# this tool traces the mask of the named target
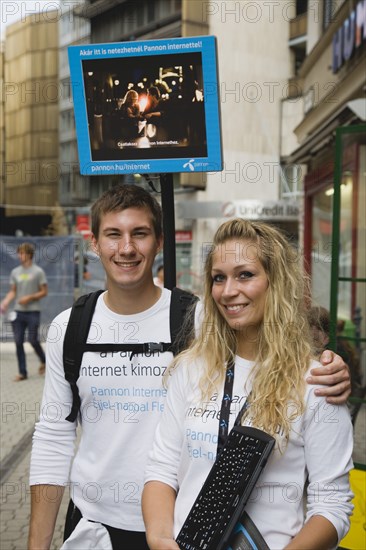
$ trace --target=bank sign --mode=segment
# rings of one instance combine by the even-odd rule
[[[361,0],[336,32],[333,38],[332,57],[332,72],[337,73],[344,63],[350,59],[355,52],[366,40],[366,0]]]
[[[297,220],[299,215],[299,208],[297,203],[282,201],[265,201],[247,200],[245,201],[236,201],[224,203],[222,207],[222,217],[230,218],[235,217],[240,217],[246,219],[256,220],[289,221]]]
[[[278,221],[298,221],[299,217],[299,203],[296,201],[270,201],[250,200],[234,201],[229,202],[209,201],[196,202],[190,201],[179,201],[176,206],[179,218],[184,219],[192,219],[213,218],[217,219],[241,217],[247,219],[255,220]]]

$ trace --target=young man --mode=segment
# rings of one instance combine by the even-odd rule
[[[140,505],[145,464],[156,426],[164,406],[166,392],[162,386],[162,377],[172,358],[171,352],[154,352],[134,354],[127,352],[84,352],[77,384],[81,401],[80,408],[82,431],[80,444],[70,471],[76,433],[76,423],[65,420],[69,413],[72,400],[70,385],[64,378],[63,355],[63,342],[70,309],[56,317],[49,330],[47,350],[47,370],[41,415],[34,434],[31,467],[32,504],[29,539],[29,550],[49,549],[64,488],[70,481],[71,499],[66,526],[67,535],[73,530],[79,519],[83,516],[72,536],[78,532],[87,549],[85,529],[93,530],[94,542],[106,525],[114,549],[148,550]],[[89,343],[119,343],[170,342],[169,316],[171,291],[154,286],[152,270],[155,257],[162,247],[161,209],[155,199],[140,187],[127,185],[113,188],[104,193],[92,207],[93,245],[106,270],[107,290],[98,298],[88,338]],[[328,366],[314,374],[313,382],[337,385],[323,390],[325,395],[334,395],[333,400],[347,400],[349,385],[349,377],[345,364],[329,352]]]
[[[0,304],[0,309],[2,313],[6,312],[11,302],[15,300],[14,312],[11,319],[16,347],[19,374],[16,376],[15,381],[23,381],[28,377],[24,347],[25,333],[28,328],[29,341],[40,360],[39,374],[43,374],[45,370],[45,355],[39,340],[38,334],[40,322],[40,300],[46,296],[48,292],[47,281],[44,270],[40,267],[33,263],[33,259],[35,250],[33,244],[26,242],[19,245],[17,249],[20,265],[12,270],[10,276],[10,290]]]

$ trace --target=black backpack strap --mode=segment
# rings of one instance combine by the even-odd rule
[[[80,408],[80,398],[77,386],[77,382],[85,344],[87,339],[97,301],[100,295],[105,290],[98,290],[98,291],[82,296],[73,304],[68,324],[66,329],[63,347],[63,359],[65,378],[70,384],[73,397],[72,409],[69,415],[66,419],[71,422],[75,421]]]
[[[187,347],[194,327],[194,305],[198,302],[198,297],[189,292],[176,287],[174,287],[171,294],[170,319],[170,325],[171,343],[170,350],[175,356]]]
[[[171,343],[159,342],[148,342],[144,343],[136,343],[138,344],[128,343],[123,344],[115,343],[104,343],[100,344],[86,343],[83,347],[83,351],[100,352],[110,353],[113,352],[131,352],[130,361],[133,355],[140,354],[149,354],[157,352],[165,352],[171,350]]]

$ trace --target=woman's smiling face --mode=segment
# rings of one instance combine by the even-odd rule
[[[212,296],[221,314],[233,330],[248,329],[251,333],[256,332],[263,321],[266,295],[268,287],[268,279],[259,257],[259,249],[256,243],[246,240],[235,241],[230,240],[216,247],[212,259]]]

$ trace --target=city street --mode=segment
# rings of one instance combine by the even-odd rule
[[[353,512],[349,533],[340,541],[338,550],[366,550],[366,273],[365,266],[366,130],[366,0],[231,0],[216,2],[201,0],[1,0],[0,5],[0,253],[0,474],[0,550],[27,550],[31,502],[29,482],[33,434],[40,415],[47,420],[38,429],[33,464],[42,459],[31,480],[67,484],[49,550],[61,550],[65,520],[71,493],[88,521],[101,520],[116,527],[117,547],[139,550],[124,530],[144,529],[140,505],[146,457],[151,456],[151,480],[169,481],[177,472],[181,487],[174,520],[176,528],[215,459],[217,447],[243,402],[254,425],[278,434],[276,456],[258,484],[268,489],[266,498],[258,485],[258,502],[246,510],[271,549],[282,547],[299,532],[306,504],[309,515],[324,514],[346,526],[352,508],[348,487],[336,470],[351,464],[352,432],[354,469],[350,472]],[[342,408],[310,398],[303,408],[312,417],[305,427],[301,416],[295,442],[290,411],[301,410],[297,365],[307,360],[305,322],[296,310],[301,300],[312,309],[313,350],[336,349],[349,368],[353,397]],[[161,376],[167,369],[166,349],[176,352],[188,343],[190,328],[200,334],[192,356],[198,367],[187,383],[178,381],[155,454],[150,442],[164,406]],[[79,298],[100,289],[109,289],[102,300],[80,300],[67,332],[64,360],[73,391],[53,364],[50,347],[44,374],[45,356],[32,336],[31,325],[39,327],[39,341],[62,341],[67,317],[55,318]],[[81,411],[83,435],[70,489],[64,468],[71,460],[74,424],[47,415],[69,405],[72,419]],[[165,290],[158,301],[158,286],[189,291],[208,305],[192,319],[187,295],[171,299]],[[331,529],[319,529],[308,524],[309,545],[334,547]],[[38,353],[26,342],[27,378],[20,355],[20,375],[15,344],[28,334]],[[256,364],[231,374],[229,355]],[[53,513],[47,485],[41,518]],[[159,522],[162,510],[152,505],[152,523]],[[278,441],[291,427],[290,446]],[[80,376],[81,397],[76,393],[73,376]],[[350,408],[354,425],[343,422]],[[200,402],[194,386],[196,378],[202,391]],[[72,362],[73,351],[88,352]],[[40,408],[46,379],[45,408]]]
[[[14,343],[0,343],[1,377],[1,404],[2,408],[1,425],[1,500],[0,508],[1,520],[0,544],[1,550],[26,550],[27,546],[28,526],[30,511],[30,496],[28,483],[31,440],[34,424],[38,417],[41,401],[44,378],[38,375],[38,359],[27,342],[26,346],[28,369],[28,380],[16,384],[13,380],[17,372],[17,366]],[[364,435],[366,428],[366,407],[363,407],[357,417],[355,439],[354,462],[366,463],[366,443]],[[58,550],[62,543],[63,526],[68,502],[68,496],[66,491],[59,515],[51,550]]]

